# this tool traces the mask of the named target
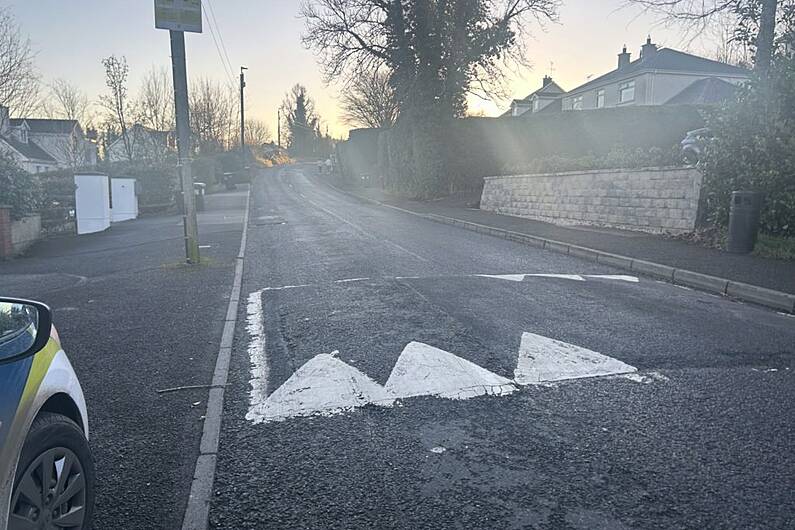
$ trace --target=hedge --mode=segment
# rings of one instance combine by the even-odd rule
[[[459,191],[480,190],[484,176],[508,174],[533,165],[539,159],[554,157],[566,158],[599,157],[606,156],[617,148],[629,150],[657,148],[667,153],[682,140],[687,132],[705,126],[699,107],[683,106],[645,106],[526,115],[521,117],[487,118],[470,118],[453,120],[447,129],[438,133],[444,140],[446,150],[433,161],[424,161],[411,130],[401,130],[400,126],[388,131],[369,129],[352,131],[349,140],[340,145],[341,164],[348,177],[365,174],[383,174],[385,186],[408,195],[423,196],[422,184],[427,171],[437,172],[439,163],[444,165],[444,187],[432,191],[436,194]]]

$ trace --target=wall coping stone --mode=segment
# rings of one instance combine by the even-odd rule
[[[637,168],[593,169],[595,170],[582,170],[552,173],[535,173],[508,175],[484,176],[484,180],[512,179],[517,178],[558,177],[601,174],[611,174],[627,172],[657,172],[674,171],[697,170],[696,166],[652,166]]]

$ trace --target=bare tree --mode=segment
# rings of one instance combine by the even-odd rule
[[[704,51],[710,57],[718,61],[747,68],[751,67],[753,63],[750,49],[747,43],[737,38],[737,17],[731,13],[720,13],[715,16],[713,22],[705,30],[703,34],[707,39],[709,43]]]
[[[34,62],[35,54],[32,49],[29,39],[24,37],[18,24],[8,8],[0,6],[0,104],[10,108],[13,115],[24,116],[35,110],[39,103],[39,79]]]
[[[360,71],[355,74],[343,92],[341,103],[343,120],[350,125],[375,128],[390,128],[395,124],[399,111],[395,92],[390,80],[390,76],[384,68],[370,71]]]
[[[249,146],[260,146],[271,141],[272,137],[271,130],[265,122],[257,119],[247,119],[245,122],[245,132],[246,144]]]
[[[776,23],[776,13],[779,4],[788,0],[627,0],[627,4],[638,5],[649,11],[662,15],[666,20],[682,24],[686,31],[694,35],[708,29],[715,20],[723,15],[729,14],[736,17],[736,27],[752,25],[758,29],[751,40],[755,49],[754,60],[754,67],[762,78],[767,77],[774,50]]]
[[[75,85],[63,79],[55,79],[50,86],[49,97],[43,104],[46,115],[51,118],[58,119],[76,120],[83,128],[90,126],[92,119],[90,110],[91,104],[86,94]]]
[[[158,68],[153,66],[143,77],[135,106],[136,120],[144,126],[157,131],[172,131],[175,127],[174,98],[173,86],[170,73],[167,68],[163,67]]]
[[[119,57],[112,55],[102,60],[106,73],[106,84],[109,90],[108,94],[100,96],[100,102],[110,113],[119,131],[128,160],[133,161],[133,140],[128,133],[128,98],[127,81],[129,70],[125,56]]]
[[[200,152],[206,153],[222,150],[230,146],[234,132],[233,117],[236,113],[236,99],[232,98],[229,91],[224,86],[217,82],[206,78],[201,78],[191,82],[190,101],[190,114],[193,134],[197,137],[195,144]]]
[[[384,67],[393,73],[392,80],[400,104],[417,97],[417,89],[423,89],[426,80],[431,79],[441,86],[429,90],[439,105],[447,105],[457,114],[464,115],[463,100],[467,92],[488,95],[498,91],[506,73],[504,66],[511,62],[525,63],[524,49],[519,45],[531,21],[541,24],[556,20],[560,0],[304,0],[301,12],[307,27],[302,42],[320,55],[326,81],[331,82]]]

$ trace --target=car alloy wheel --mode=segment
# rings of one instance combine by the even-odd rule
[[[79,529],[83,528],[86,515],[86,482],[82,464],[73,451],[64,447],[54,447],[43,452],[25,469],[13,495],[8,530]]]

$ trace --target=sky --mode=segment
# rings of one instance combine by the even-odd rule
[[[346,137],[349,127],[341,121],[337,102],[339,87],[325,85],[315,56],[300,43],[305,23],[298,17],[300,0],[203,0],[206,13],[212,7],[220,36],[234,71],[227,75],[206,20],[203,34],[186,34],[188,76],[214,78],[237,86],[240,65],[248,66],[246,96],[247,116],[265,121],[275,134],[277,109],[286,91],[297,82],[305,85],[330,133],[337,137]],[[126,56],[130,69],[130,91],[135,94],[142,75],[154,65],[170,67],[169,32],[154,28],[154,1],[147,0],[0,0],[0,5],[8,5],[37,52],[36,64],[45,82],[63,78],[78,86],[93,99],[106,90],[101,59],[112,54]],[[574,88],[588,78],[614,69],[621,48],[625,43],[635,58],[648,34],[659,45],[702,51],[712,46],[701,41],[685,42],[677,29],[662,27],[654,15],[640,13],[637,8],[622,8],[626,0],[563,0],[559,23],[529,27],[532,35],[523,45],[531,66],[509,74],[509,90],[512,98],[521,98],[539,87],[543,76],[549,73],[565,89]],[[470,111],[490,116],[497,115],[507,108],[507,103],[470,98]]]

